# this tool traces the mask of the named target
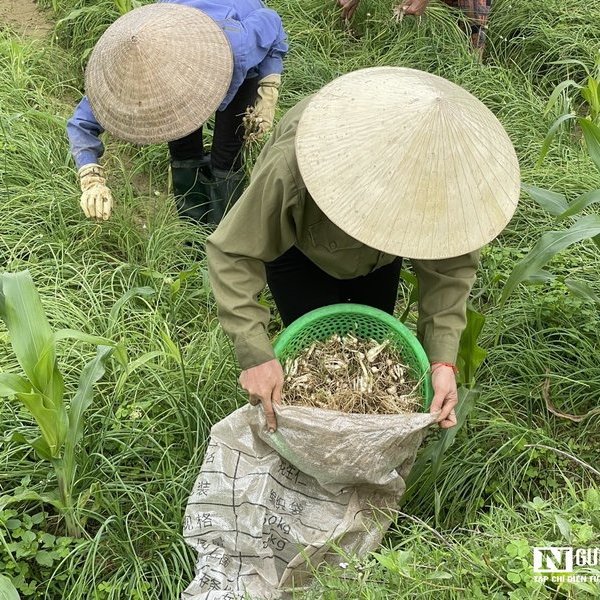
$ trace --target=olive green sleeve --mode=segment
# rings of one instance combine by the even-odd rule
[[[267,328],[270,316],[269,309],[258,302],[258,296],[266,284],[265,262],[273,260],[293,246],[296,240],[296,220],[300,218],[303,196],[281,150],[273,147],[263,151],[255,166],[249,186],[213,234],[208,237],[206,245],[210,281],[217,304],[219,321],[233,342],[238,360],[243,370],[270,360],[275,356],[267,332]]]
[[[419,282],[419,312],[417,326],[418,336],[431,362],[456,362],[460,338],[466,324],[466,313],[467,301],[476,276],[480,252],[479,250],[453,258],[440,260],[411,260]]]

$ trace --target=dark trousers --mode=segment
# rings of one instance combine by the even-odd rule
[[[211,163],[214,168],[226,171],[238,171],[242,166],[242,151],[244,131],[243,118],[247,107],[254,105],[257,96],[258,76],[244,81],[230,103],[224,110],[215,112],[215,116],[211,154]],[[180,161],[194,159],[200,159],[204,157],[203,138],[203,127],[180,139],[168,143],[172,160]]]
[[[323,271],[294,246],[280,257],[266,264],[267,281],[284,325],[288,325],[297,318],[314,309],[337,303],[356,303],[368,305],[383,310],[389,314],[393,314],[398,288],[402,259],[398,257],[393,262],[366,275],[350,279],[337,279]]]

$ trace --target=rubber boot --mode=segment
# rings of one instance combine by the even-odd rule
[[[244,169],[232,172],[214,168],[212,170],[214,178],[211,188],[211,209],[207,216],[212,224],[217,225],[226,213],[240,197],[244,189],[245,177]]]
[[[189,218],[197,222],[206,224],[210,222],[207,216],[211,209],[211,202],[212,198],[211,191],[214,179],[210,165],[210,157],[208,155],[199,160],[195,159],[176,161],[171,161],[171,169],[173,188],[177,210],[180,216]]]

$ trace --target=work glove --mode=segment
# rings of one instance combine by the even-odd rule
[[[257,99],[254,106],[247,109],[243,121],[245,129],[245,139],[251,141],[259,139],[272,128],[274,120],[276,104],[277,104],[281,79],[281,74],[272,74],[265,77],[258,82]]]
[[[97,164],[87,164],[79,169],[80,186],[82,191],[80,205],[86,217],[104,220],[108,220],[111,215],[113,204],[113,199],[111,191],[106,185],[103,167]]]

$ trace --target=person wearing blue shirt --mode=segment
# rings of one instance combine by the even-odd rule
[[[238,199],[243,187],[242,149],[245,133],[258,138],[272,127],[285,55],[288,47],[280,16],[258,0],[159,0],[154,4],[132,10],[110,26],[94,48],[86,72],[86,93],[66,125],[71,151],[78,170],[82,192],[81,205],[87,217],[105,220],[112,214],[113,198],[99,161],[105,149],[99,136],[106,130],[120,139],[136,143],[168,142],[173,188],[179,214],[203,223],[218,224],[228,205]],[[204,152],[202,124],[215,113],[211,153]]]

